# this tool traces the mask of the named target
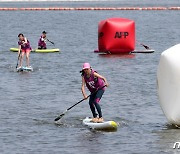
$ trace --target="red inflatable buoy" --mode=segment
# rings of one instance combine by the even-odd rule
[[[135,49],[135,22],[132,20],[127,19],[123,18],[109,18],[111,19],[107,19],[100,22],[98,28],[98,48],[99,52],[102,52],[114,54],[120,54],[129,53]]]

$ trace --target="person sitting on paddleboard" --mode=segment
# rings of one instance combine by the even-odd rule
[[[47,49],[46,44],[47,39],[46,36],[47,32],[45,31],[43,31],[41,36],[38,42],[38,49]]]
[[[22,67],[23,57],[24,59],[24,54],[26,54],[26,61],[27,67],[31,67],[29,65],[29,56],[32,49],[31,48],[30,43],[26,37],[24,37],[24,36],[21,32],[18,36],[19,40],[18,43],[19,47],[18,54],[19,56],[17,57],[20,57],[20,66],[18,67]]]
[[[95,71],[92,69],[89,63],[85,63],[83,64],[82,75],[82,88],[81,86],[82,93],[84,97],[84,99],[87,99],[88,97],[85,92],[85,84],[91,93],[89,101],[90,108],[93,115],[93,117],[92,121],[95,122],[103,122],[102,114],[100,105],[99,104],[101,98],[105,90],[104,86],[108,86],[108,82],[107,82],[106,78],[100,75]],[[98,119],[97,114],[97,112],[96,114],[95,107],[98,113],[99,117]]]

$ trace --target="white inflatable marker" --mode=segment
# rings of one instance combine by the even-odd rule
[[[159,97],[159,101],[162,109],[169,123],[180,126],[180,44],[178,44],[162,52],[159,63],[157,73],[157,88]]]

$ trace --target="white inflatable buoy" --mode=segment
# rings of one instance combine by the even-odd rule
[[[162,109],[169,123],[180,126],[180,44],[178,44],[166,50],[161,54],[160,61],[158,66],[157,75],[157,86],[160,103]]]

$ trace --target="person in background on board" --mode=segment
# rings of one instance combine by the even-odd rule
[[[38,42],[38,49],[47,49],[46,45],[47,37],[46,36],[47,32],[45,31],[43,31],[41,36]]]
[[[32,51],[30,44],[30,43],[26,37],[24,37],[24,36],[21,32],[18,36],[19,39],[18,44],[19,45],[18,56],[20,58],[20,62],[19,67],[23,67],[22,66],[23,61],[25,53],[26,55],[26,63],[27,67],[30,67],[29,63],[30,63],[29,57],[30,55],[31,49]]]
[[[101,107],[100,107],[99,103],[102,96],[105,90],[105,87],[103,86],[107,86],[109,85],[105,77],[102,76],[92,69],[89,63],[84,63],[83,66],[81,73],[82,73],[82,88],[81,86],[82,93],[84,97],[84,99],[87,99],[88,97],[85,92],[85,85],[86,85],[88,89],[91,93],[89,101],[89,105],[93,116],[92,122],[102,122],[104,121],[102,117]],[[96,109],[98,113],[98,114],[96,113]],[[97,115],[100,116],[98,118]]]

